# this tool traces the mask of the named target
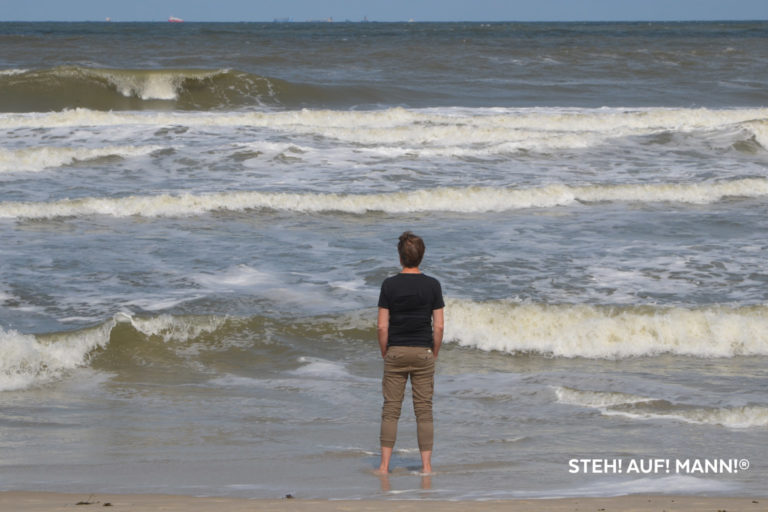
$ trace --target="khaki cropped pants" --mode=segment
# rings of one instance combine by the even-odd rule
[[[431,451],[433,444],[433,426],[432,401],[434,386],[434,375],[435,363],[433,354],[431,349],[424,347],[393,346],[388,348],[384,361],[384,372],[382,382],[382,391],[384,399],[382,410],[380,442],[382,447],[393,447],[396,440],[397,428],[407,380],[410,376],[414,410],[417,423],[417,440],[420,451]]]

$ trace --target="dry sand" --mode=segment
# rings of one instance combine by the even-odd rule
[[[768,512],[768,498],[707,497],[640,495],[600,498],[582,498],[482,501],[380,500],[340,501],[288,499],[275,500],[176,496],[169,495],[111,494],[98,494],[92,495],[10,491],[0,493],[0,512],[53,512],[57,511],[84,512],[99,510],[142,512],[238,512],[242,511],[279,512],[339,512],[343,511],[378,512],[483,512],[509,511],[520,512],[642,512],[706,511],[711,512]]]

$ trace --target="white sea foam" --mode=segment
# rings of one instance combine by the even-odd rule
[[[126,307],[135,307],[147,311],[156,311],[167,310],[175,307],[182,303],[197,300],[203,298],[205,294],[199,293],[190,294],[183,291],[174,292],[172,290],[169,297],[161,293],[155,296],[151,295],[144,295],[128,300],[122,304]]]
[[[297,273],[293,272],[288,273],[277,269],[257,269],[247,265],[240,264],[220,271],[191,274],[190,278],[200,285],[205,294],[218,294],[243,293],[268,299],[270,303],[292,308],[299,306],[306,311],[326,311],[330,299],[335,306],[353,308],[359,304],[356,299],[348,295],[331,297],[327,294],[330,283],[300,279]]]
[[[108,147],[90,148],[82,147],[78,148],[62,147],[33,147],[13,150],[0,148],[0,173],[7,172],[20,172],[24,171],[31,172],[40,171],[49,168],[72,164],[77,161],[85,161],[110,156],[129,157],[145,155],[163,148],[159,146],[110,146]]]
[[[118,198],[87,198],[49,202],[0,202],[0,218],[43,218],[98,215],[107,215],[117,217],[137,216],[152,217],[197,215],[219,210],[238,211],[252,209],[267,209],[313,213],[322,212],[339,212],[360,214],[377,211],[394,214],[435,211],[466,213],[499,212],[529,208],[542,208],[571,205],[580,202],[675,202],[691,204],[713,203],[728,197],[760,197],[768,195],[768,180],[761,178],[750,178],[737,180],[692,184],[653,184],[580,186],[552,185],[533,188],[490,188],[482,187],[429,189],[405,192],[374,194],[347,194],[252,192],[228,192],[200,195],[187,193],[179,195],[133,196]]]
[[[739,489],[739,485],[733,482],[724,481],[712,478],[700,478],[688,475],[671,475],[667,476],[647,477],[628,480],[621,479],[616,481],[602,478],[582,487],[549,491],[548,497],[555,498],[583,496],[587,497],[602,496],[617,496],[633,494],[674,494],[679,493],[684,494],[699,493],[732,492]],[[518,498],[530,496],[540,498],[542,494],[533,492],[512,494]]]
[[[146,318],[133,316],[127,313],[119,313],[109,320],[95,327],[71,332],[42,335],[22,334],[12,330],[8,331],[0,329],[0,391],[23,389],[47,383],[60,377],[68,371],[87,365],[90,357],[94,350],[106,347],[109,343],[112,330],[118,323],[128,322],[138,331],[147,336],[159,336],[165,341],[184,341],[192,339],[206,332],[212,332],[221,326],[227,319],[222,317],[173,317],[168,315]]]
[[[760,406],[743,406],[739,407],[719,408],[683,408],[660,412],[642,409],[630,411],[607,409],[602,413],[611,416],[621,416],[633,419],[647,420],[652,419],[675,420],[693,424],[718,425],[736,429],[768,426],[768,407]]]
[[[356,280],[334,281],[328,282],[329,286],[343,290],[352,292],[356,292],[362,290],[366,287],[366,282],[362,279],[354,279]],[[0,294],[0,300],[2,297]]]
[[[576,487],[552,489],[543,493],[539,490],[531,490],[477,491],[460,495],[458,499],[467,500],[507,499],[511,498],[522,499],[562,498],[577,497],[620,496],[634,494],[668,494],[715,493],[734,492],[741,488],[739,484],[711,478],[700,478],[688,475],[677,475],[646,477],[628,480],[624,479],[616,480],[606,478],[602,475],[588,484]]]
[[[338,362],[319,358],[302,356],[298,361],[304,365],[291,372],[298,376],[324,379],[341,380],[348,380],[352,377],[344,365]]]
[[[166,341],[185,341],[199,337],[201,334],[213,332],[218,329],[227,321],[227,317],[213,316],[201,316],[193,317],[162,315],[151,317],[137,317],[125,313],[121,313],[114,316],[119,321],[128,322],[138,331],[147,336],[160,336]]]
[[[726,407],[706,407],[672,403],[647,397],[615,392],[587,391],[563,387],[555,387],[555,392],[559,403],[598,409],[605,416],[619,416],[631,419],[644,420],[656,419],[680,421],[694,424],[717,425],[733,428],[768,427],[768,407],[759,405],[750,405]]]
[[[203,80],[228,72],[228,70],[205,71],[201,70],[132,70],[75,68],[59,68],[58,73],[63,74],[69,73],[77,75],[84,75],[107,81],[122,95],[126,97],[137,97],[143,100],[176,100],[186,79]]]
[[[3,69],[5,70],[0,70],[0,76],[12,76],[24,74],[28,72],[28,70],[26,69]]]
[[[768,307],[762,306],[736,308],[710,307],[695,309],[639,307],[604,307],[585,305],[558,305],[522,304],[505,301],[477,302],[462,300],[448,300],[446,307],[446,339],[462,345],[489,351],[499,351],[509,353],[536,353],[561,357],[616,358],[639,356],[653,356],[666,353],[704,357],[731,357],[739,355],[768,355]]]
[[[122,95],[128,97],[136,96],[144,100],[156,99],[161,100],[172,100],[177,98],[180,84],[184,78],[171,74],[150,74],[142,77],[110,74],[103,73]]]
[[[552,109],[538,108],[516,109],[412,109],[393,108],[385,110],[364,111],[301,110],[297,111],[224,113],[197,112],[193,113],[171,112],[167,113],[107,112],[78,109],[42,114],[5,114],[0,117],[0,128],[138,125],[164,126],[171,125],[217,127],[257,127],[295,134],[318,136],[369,147],[381,147],[404,151],[425,150],[443,154],[463,154],[504,153],[526,150],[540,151],[561,148],[580,148],[602,143],[620,137],[666,133],[708,131],[741,126],[758,131],[768,117],[768,109],[668,109],[660,108],[638,109]],[[128,74],[117,79],[118,89],[124,94],[166,99],[176,96],[175,75],[148,75],[140,85],[131,83],[137,76]]]
[[[651,400],[650,398],[625,393],[615,392],[601,392],[583,391],[565,387],[556,387],[555,392],[559,403],[563,403],[588,407],[600,408],[623,404],[631,404]]]
[[[191,278],[207,289],[219,292],[226,292],[244,289],[252,289],[258,287],[275,287],[285,285],[273,273],[265,272],[249,266],[241,264],[230,268],[224,271],[215,273],[200,273],[192,275]]]
[[[219,387],[242,387],[251,388],[256,387],[264,383],[263,379],[259,379],[229,374],[208,380],[208,384]]]
[[[756,140],[764,149],[768,150],[768,120],[761,120],[763,121],[758,121],[747,123],[747,127],[753,134]]]
[[[94,349],[105,346],[115,322],[108,322],[96,328],[73,333],[39,338],[33,335],[21,334],[15,331],[7,331],[0,329],[0,391],[23,389],[48,382],[60,376],[63,372],[76,368],[85,364],[88,356]]]

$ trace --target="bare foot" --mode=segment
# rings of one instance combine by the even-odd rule
[[[389,478],[388,469],[381,467],[373,471],[373,474],[379,477],[381,491],[385,492],[389,492],[391,490],[391,486]]]

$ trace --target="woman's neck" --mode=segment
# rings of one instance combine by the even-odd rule
[[[417,274],[421,273],[418,267],[403,267],[401,273],[408,274]]]

